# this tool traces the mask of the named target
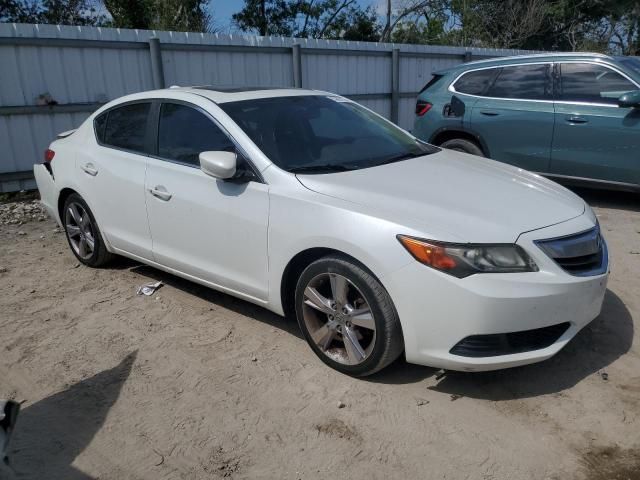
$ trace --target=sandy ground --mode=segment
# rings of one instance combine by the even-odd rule
[[[610,245],[613,271],[602,314],[553,359],[537,365],[486,374],[451,373],[438,382],[433,369],[410,365],[401,360],[374,377],[359,381],[324,367],[302,340],[295,324],[250,304],[123,259],[106,269],[93,270],[78,265],[52,221],[0,226],[0,396],[24,401],[10,454],[18,478],[59,479],[198,479],[202,478],[355,479],[399,478],[456,479],[640,479],[640,350],[637,327],[640,316],[640,196],[580,191],[595,207]],[[159,278],[167,284],[151,297],[135,296],[137,286]]]

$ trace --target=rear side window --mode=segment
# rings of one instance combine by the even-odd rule
[[[108,113],[107,117],[103,143],[109,146],[145,153],[145,144],[148,115],[150,107],[150,103],[135,103],[112,109]]]
[[[618,73],[605,66],[585,63],[566,63],[561,65],[561,76],[559,100],[611,104],[617,104],[617,99],[624,93],[638,89],[633,83]]]
[[[453,86],[456,92],[474,95],[483,95],[487,89],[492,83],[500,69],[496,68],[491,68],[489,69],[479,70],[466,73],[455,82]]]
[[[104,139],[106,123],[108,114],[108,112],[105,112],[94,119],[94,127],[95,133],[97,138],[100,143],[104,143]]]
[[[235,146],[225,133],[209,118],[203,113],[194,108],[180,104],[170,103],[163,103],[161,107],[158,137],[158,155],[163,158],[199,167],[199,153],[206,151],[235,151]]]
[[[433,75],[429,82],[421,89],[419,93],[422,93],[432,87],[442,79],[442,75]]]
[[[552,86],[549,64],[538,64],[534,65],[525,65],[503,67],[486,94],[487,97],[517,99],[548,100],[552,98],[551,90]]]

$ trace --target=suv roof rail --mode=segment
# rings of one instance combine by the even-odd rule
[[[587,56],[605,58],[611,58],[611,56],[602,53],[584,52],[550,52],[546,53],[542,53],[526,54],[507,56],[502,57],[498,56],[494,57],[470,62],[461,65],[468,65],[488,62],[519,59],[536,58],[548,57],[571,56]]]

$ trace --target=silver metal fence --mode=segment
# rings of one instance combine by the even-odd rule
[[[331,91],[354,99],[410,130],[412,125],[414,101],[417,93],[435,71],[474,59],[528,53],[524,51],[433,46],[230,35],[25,24],[0,24],[0,192],[34,188],[31,166],[40,161],[44,150],[57,133],[76,127],[93,111],[106,102],[126,94],[173,85],[197,85],[287,87],[300,87]]]

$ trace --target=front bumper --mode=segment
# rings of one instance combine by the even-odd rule
[[[436,271],[417,262],[413,262],[384,278],[384,283],[394,302],[402,324],[407,362],[452,370],[471,371],[494,370],[532,363],[548,359],[562,349],[582,328],[599,315],[606,290],[608,271],[602,275],[587,277],[576,277],[568,274],[538,248],[533,241],[570,234],[594,227],[590,216],[583,215],[567,222],[521,235],[517,242],[532,256],[540,268],[539,272],[503,274],[479,274],[461,279]],[[519,353],[481,357],[455,355],[449,352],[461,340],[469,336],[499,334],[544,328],[566,322],[570,324],[559,337],[547,347]]]

